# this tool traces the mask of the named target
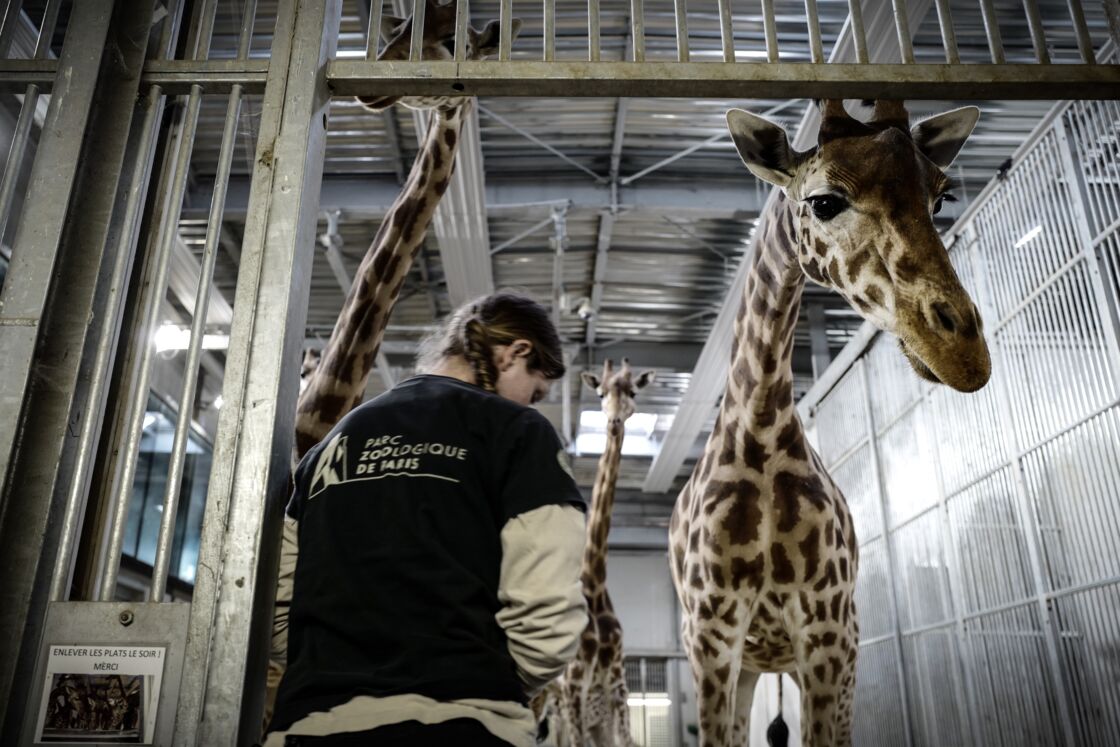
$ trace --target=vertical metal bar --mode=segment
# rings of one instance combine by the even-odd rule
[[[993,430],[1005,440],[1005,452],[1012,455],[1009,469],[1014,483],[1012,490],[1015,511],[1019,519],[1027,552],[1030,577],[1035,585],[1032,595],[1040,621],[1054,696],[1057,702],[1064,745],[1071,747],[1077,743],[1067,700],[1069,690],[1066,684],[1060,655],[1061,643],[1051,622],[1051,613],[1046,591],[1047,587],[1043,566],[1040,534],[1035,514],[1031,507],[1029,486],[1026,479],[1016,422],[1017,418],[1005,377],[993,377],[987,386],[995,386],[999,423]],[[1002,335],[996,334],[989,339],[994,369],[1014,372],[1013,364],[1005,352]],[[995,318],[996,310],[991,304],[991,294],[985,293],[976,299],[986,317]],[[983,284],[991,280],[985,272],[980,278]]]
[[[1037,59],[1040,64],[1049,64],[1050,60],[1046,45],[1045,34],[1037,0],[1023,0],[1034,50]]]
[[[255,22],[257,0],[246,0],[245,6],[242,19],[242,30],[239,40],[237,58],[239,60],[244,60],[248,59],[251,47]]]
[[[415,62],[421,60],[424,43],[426,0],[413,0],[412,5],[412,21],[409,60]]]
[[[862,357],[852,368],[859,370],[846,374],[859,376],[860,382],[859,394],[863,413],[864,427],[869,437],[869,453],[874,481],[874,491],[883,529],[883,539],[886,558],[890,602],[893,612],[893,629],[892,640],[896,658],[902,716],[907,747],[913,747],[913,728],[910,721],[908,691],[903,654],[900,608],[895,577],[897,567],[893,536],[883,483],[882,469],[878,452],[879,440],[875,435],[874,417],[871,402],[871,385],[867,370],[866,357]]]
[[[178,236],[178,223],[187,182],[201,98],[201,86],[193,85],[178,130],[178,144],[167,191],[164,218],[154,245],[154,258],[150,266],[153,273],[148,284],[148,294],[140,328],[134,331],[142,341],[148,341],[138,352],[138,376],[129,402],[124,443],[121,447],[120,475],[117,479],[110,504],[111,521],[106,566],[101,580],[100,601],[110,601],[114,598],[128,510],[128,499],[132,491],[150,386],[151,362],[154,345],[152,337],[163,301],[170,256]]]
[[[718,6],[722,47],[723,57],[724,62],[732,63],[736,61],[735,54],[732,18],[730,7],[730,0],[718,0]],[[807,3],[813,2],[815,11],[815,0],[806,0]]]
[[[22,0],[8,0],[5,9],[3,17],[0,21],[0,59],[7,58],[14,35],[16,27],[19,23],[22,10]]]
[[[371,0],[368,24],[365,56],[367,60],[373,60],[377,59],[381,32],[383,5],[384,0]]]
[[[892,6],[901,56],[901,61],[905,64],[914,64],[913,47],[905,0],[892,0]]]
[[[461,62],[465,60],[465,54],[469,41],[468,32],[469,16],[470,12],[469,5],[469,0],[458,0],[456,7],[454,49],[454,61]]]
[[[512,50],[512,0],[501,0],[499,11],[500,29],[499,52],[499,61],[509,61]]]
[[[337,45],[341,1],[311,2],[280,0],[264,100],[231,334],[221,408],[197,567],[210,570],[196,578],[173,745],[251,744],[259,737],[283,495],[288,486],[297,378],[289,362],[297,361],[303,340],[330,97],[325,68]]]
[[[10,275],[0,298],[0,424],[0,469],[4,482],[0,528],[0,567],[5,568],[0,615],[0,718],[4,722],[0,742],[12,744],[28,691],[49,600],[50,580],[59,549],[67,490],[77,456],[70,433],[88,413],[89,374],[98,344],[88,322],[103,310],[102,280],[112,269],[105,249],[139,84],[144,48],[149,21],[140,9],[117,3],[91,1],[74,5],[30,179],[30,185],[14,246]],[[105,52],[116,47],[120,57]],[[7,440],[18,432],[18,443]]]
[[[28,150],[29,135],[38,101],[39,93],[38,85],[32,84],[27,87],[12,138],[3,176],[0,182],[0,240],[5,235],[15,192],[15,186],[21,172],[24,157]]]
[[[1108,26],[1110,37],[1115,48],[1120,48],[1120,0],[1103,0]],[[4,51],[0,48],[0,52]]]
[[[633,45],[633,60],[636,62],[645,62],[644,15],[644,0],[630,0],[631,6],[631,34]],[[548,0],[550,3],[554,0]]]
[[[22,219],[17,230],[8,278],[0,295],[0,364],[0,422],[7,424],[0,431],[0,474],[6,479],[10,466],[22,403],[28,394],[39,326],[45,312],[48,290],[64,228],[66,207],[75,185],[81,138],[65,135],[83,132],[87,126],[95,81],[109,22],[109,5],[89,3],[74,18],[83,28],[74,31],[74,42],[63,54],[48,110],[42,139],[34,162]],[[16,639],[20,635],[4,626],[6,635]],[[14,611],[20,606],[12,603],[3,605]],[[0,694],[6,690],[6,683],[0,679]]]
[[[948,0],[936,0],[936,7],[947,64],[960,64],[959,53]],[[1070,0],[1077,3],[1077,0]]]
[[[768,62],[775,63],[779,61],[779,52],[776,31],[776,25],[774,5],[774,0],[762,0],[762,4],[764,31],[766,40],[767,56]]]
[[[186,448],[197,384],[199,366],[213,280],[213,275],[225,204],[225,198],[234,151],[241,100],[241,84],[234,84],[228,99],[225,122],[203,251],[199,282],[195,298],[190,340],[186,361],[172,448],[170,454],[151,585],[150,601],[161,601],[166,590],[174,530],[186,453]]]
[[[142,204],[150,174],[158,121],[162,118],[162,91],[158,85],[149,89],[130,189],[122,223],[123,227],[114,262],[105,313],[101,317],[100,333],[89,397],[91,403],[102,403],[109,381],[109,370],[114,332],[119,324],[119,311],[125,297]],[[95,454],[95,442],[100,432],[100,420],[90,415],[83,420],[79,436],[74,473],[77,479],[71,481],[67,498],[57,562],[51,580],[50,601],[64,601],[69,587],[73,553],[83,495],[87,487],[85,478]]]
[[[687,22],[687,0],[674,0],[675,22],[675,28],[677,47],[677,58],[679,62],[688,62],[690,57]]]
[[[544,0],[543,37],[543,57],[544,61],[553,61],[555,57],[556,25],[555,12],[555,4],[556,0]]]
[[[856,51],[856,62],[862,64],[867,64],[869,60],[866,35],[862,15],[861,0],[848,0],[851,23],[851,33]]]
[[[61,5],[61,0],[48,0],[41,23],[34,56],[37,59],[45,59],[49,53]]]
[[[810,55],[812,63],[822,63],[824,59],[817,5],[816,0],[805,0],[806,14],[806,19],[810,44]]]
[[[992,62],[996,64],[1005,64],[1005,56],[993,2],[993,0],[981,0],[981,10]]]
[[[1103,245],[1094,246],[1089,226],[1088,191],[1083,170],[1079,168],[1069,140],[1066,120],[1062,116],[1054,125],[1062,168],[1065,172],[1065,180],[1069,187],[1073,210],[1072,221],[1075,227],[1077,240],[1085,254],[1094,299],[1098,306],[1101,319],[1101,330],[1111,370],[1111,381],[1113,392],[1120,391],[1120,307],[1120,300],[1116,296],[1115,288],[1111,294],[1104,279],[1109,275],[1102,255]]]
[[[595,62],[600,61],[601,52],[600,29],[600,13],[599,0],[587,0],[588,12],[588,29],[589,61]]]
[[[187,59],[194,60],[205,60],[208,56],[212,39],[217,5],[217,0],[203,0],[196,17],[196,22],[190,29],[188,37],[187,54]]]

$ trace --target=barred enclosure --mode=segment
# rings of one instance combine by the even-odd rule
[[[1116,655],[1120,601],[1120,341],[1117,322],[1120,256],[1120,102],[1061,105],[950,232],[951,259],[980,309],[993,358],[992,381],[977,394],[965,395],[922,382],[912,373],[892,338],[867,336],[851,351],[859,355],[822,401],[810,395],[800,408],[814,415],[822,456],[851,505],[861,549],[857,596],[862,635],[855,720],[857,745],[1112,745],[1120,743],[1120,660]]]
[[[497,61],[462,60],[465,21],[513,17],[512,0],[458,1],[456,59],[433,60],[376,61],[382,15],[424,15],[424,0],[8,0],[0,17],[0,88],[12,119],[0,190],[0,562],[0,742],[29,745],[50,641],[158,642],[165,654],[164,685],[149,721],[154,744],[253,744],[259,735],[281,509],[288,489],[299,359],[310,327],[331,328],[338,308],[309,308],[318,248],[330,266],[328,282],[347,290],[351,282],[337,243],[367,240],[380,216],[354,198],[348,225],[320,212],[324,170],[360,170],[390,151],[406,172],[401,127],[387,124],[372,147],[369,120],[354,116],[353,94],[658,97],[635,105],[645,118],[693,121],[693,111],[664,115],[657,103],[672,95],[713,110],[727,107],[699,96],[771,102],[769,114],[815,96],[1041,100],[1072,96],[1098,101],[1062,107],[953,231],[957,265],[980,301],[997,358],[993,384],[969,400],[918,384],[886,340],[875,340],[816,410],[824,457],[851,500],[863,546],[860,599],[864,624],[857,721],[860,744],[961,743],[983,734],[990,744],[1118,743],[1118,516],[1120,205],[1117,133],[1120,66],[1100,63],[1102,50],[1120,39],[1120,2],[1072,0],[764,0],[758,4],[656,0],[555,2],[515,9],[526,24],[517,40],[504,35]],[[763,201],[757,188],[754,208],[719,217],[737,235],[735,254],[707,245],[726,275],[698,292],[731,299],[684,319],[715,319],[651,471],[649,493],[664,491],[677,476],[720,391],[742,277],[729,262],[744,254]],[[565,238],[563,211],[490,246],[481,171],[480,118],[475,113],[435,230],[454,234],[438,262],[450,300],[476,295],[495,255],[544,225],[555,225],[556,265],[535,262],[535,272],[555,283]],[[620,175],[626,102],[619,98],[608,178],[572,160],[610,195],[582,227],[597,238],[586,259],[590,305],[602,303],[611,232],[648,219],[626,211],[620,193],[634,179],[728,139],[699,127],[680,135],[685,150],[649,156],[627,176]],[[673,667],[641,658],[635,698],[650,741],[671,740],[662,693],[675,690]],[[648,279],[672,261],[620,259],[613,254],[614,271]],[[511,216],[525,207],[512,199],[494,210]],[[329,137],[346,153],[327,164]],[[506,124],[499,113],[478,106],[486,122]],[[129,561],[144,568],[125,584]],[[700,285],[685,271],[673,283]]]

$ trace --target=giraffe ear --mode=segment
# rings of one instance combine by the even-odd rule
[[[648,370],[641,373],[634,382],[634,387],[637,389],[642,389],[654,380],[655,376],[655,371],[652,370]]]
[[[476,31],[472,28],[469,29],[476,55],[480,59],[498,54],[500,42],[500,21],[492,20],[480,31]],[[517,37],[522,25],[522,21],[519,17],[511,20],[511,41]]]
[[[970,106],[957,109],[931,117],[915,125],[911,130],[912,137],[919,150],[941,169],[946,169],[956,157],[973,130],[981,113],[977,107]]]
[[[407,19],[397,17],[388,15],[383,15],[381,19],[380,28],[380,34],[383,41],[387,42],[391,41],[404,26]]]
[[[744,110],[730,109],[726,115],[728,127],[736,148],[745,165],[755,176],[775,186],[784,187],[791,182],[797,159],[784,130],[778,125]]]
[[[580,375],[583,382],[598,394],[599,392],[600,381],[598,377],[592,373],[584,370]]]

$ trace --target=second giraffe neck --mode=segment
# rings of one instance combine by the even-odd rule
[[[735,324],[735,336],[727,386],[720,414],[723,424],[737,423],[747,425],[747,431],[756,435],[767,431],[782,421],[776,415],[783,409],[792,405],[792,355],[794,335],[805,278],[797,259],[798,220],[793,203],[780,195],[765,221],[746,283],[742,306]]]
[[[587,525],[587,541],[585,545],[583,564],[583,572],[593,583],[601,588],[605,584],[606,574],[605,560],[616,486],[618,478],[624,429],[624,423],[608,421],[606,445],[600,458],[593,490]]]
[[[296,460],[324,437],[342,416],[362,401],[369,376],[391,312],[415,256],[422,245],[435,211],[450,181],[460,137],[460,129],[468,104],[451,110],[438,110],[432,113],[424,141],[401,192],[388,210],[372,243],[362,260],[316,370],[298,400],[296,422]]]

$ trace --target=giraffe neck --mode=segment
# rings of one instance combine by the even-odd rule
[[[792,355],[794,334],[805,277],[797,260],[798,220],[793,203],[780,196],[767,216],[746,283],[743,303],[736,321],[730,373],[718,421],[726,429],[731,430],[746,425],[745,432],[752,435],[756,443],[772,429],[787,427],[788,419],[777,417],[781,411],[792,406]],[[744,445],[747,465],[752,465],[750,440]],[[737,439],[724,437],[725,447]]]
[[[414,258],[424,241],[429,224],[450,180],[459,141],[459,131],[468,106],[436,111],[432,113],[425,139],[402,190],[387,212],[375,237],[359,267],[316,371],[311,375],[297,405],[295,455],[297,460],[326,435],[339,419],[361,402],[389,317]]]
[[[585,594],[590,600],[605,592],[607,544],[611,521],[616,486],[618,478],[625,424],[619,421],[608,421],[607,441],[599,462],[587,524],[587,539],[583,556],[582,573]]]

